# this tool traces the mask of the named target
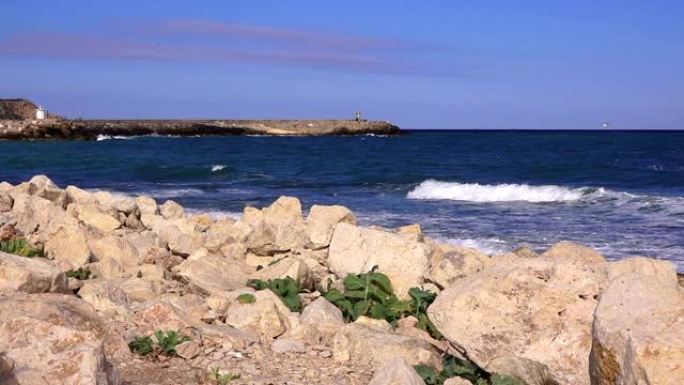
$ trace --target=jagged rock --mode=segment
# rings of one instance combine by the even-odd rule
[[[68,279],[68,289],[71,293],[72,292],[79,290],[83,285],[83,281],[76,278],[70,277]]]
[[[475,249],[471,248],[453,245],[440,245],[435,247],[430,259],[431,259],[430,277],[434,282],[443,287],[447,287],[456,280],[483,270],[493,264],[492,258],[481,252]]]
[[[191,215],[187,217],[188,222],[194,223],[195,231],[204,232],[208,230],[216,221],[211,215],[206,213],[202,214]]]
[[[68,281],[63,271],[48,261],[40,258],[29,258],[0,252],[0,289],[7,289],[30,293],[60,292],[65,293],[69,292]]]
[[[247,250],[246,246],[242,243],[234,243],[223,246],[220,250],[222,255],[227,258],[230,259],[244,260],[247,254]]]
[[[168,248],[174,253],[183,256],[187,256],[191,254],[204,246],[205,240],[205,234],[197,232],[193,230],[188,231],[181,226],[171,225],[163,228],[160,233],[160,237],[168,243]]]
[[[322,297],[320,297],[314,301],[303,309],[300,319],[300,326],[293,333],[296,338],[306,340],[312,343],[318,343],[322,342],[327,343],[331,342],[334,336],[344,324],[343,314],[339,309]]]
[[[274,293],[269,290],[262,290],[253,293],[256,300],[252,303],[232,303],[227,310],[225,323],[238,329],[249,331],[270,338],[275,338],[283,334],[287,331],[296,329],[298,325],[298,319],[295,313],[291,312]]]
[[[512,375],[531,385],[555,383],[562,385],[585,384],[589,382],[587,358],[591,344],[591,321],[597,298],[605,279],[604,265],[572,258],[555,261],[539,258],[512,258],[499,260],[494,266],[458,280],[439,294],[428,310],[429,317],[444,336],[467,351],[469,358],[482,367],[492,372]]]
[[[388,362],[378,370],[376,370],[369,385],[425,385],[425,383],[412,366],[407,362],[405,358],[398,356]]]
[[[140,220],[134,213],[130,213],[126,218],[124,222],[124,226],[129,229],[141,231],[146,229],[145,225]]]
[[[592,331],[592,346],[589,361],[591,381],[592,385],[634,385],[647,384],[670,385],[684,384],[684,291],[679,288],[675,271],[670,262],[641,258],[635,258],[614,263],[612,267],[612,279],[602,294],[595,312]]]
[[[45,242],[45,235],[43,230],[47,229],[53,220],[61,222],[66,213],[63,210],[44,198],[22,194],[13,195],[14,202],[12,210],[12,214],[16,221],[16,228],[28,236],[40,230],[41,234],[37,234],[36,241]]]
[[[41,175],[36,175],[27,182],[22,183],[14,188],[14,193],[21,193],[43,198],[51,202],[58,207],[65,207],[66,195],[65,191],[61,189],[51,180],[47,176]]]
[[[105,279],[122,278],[125,276],[125,273],[122,265],[116,260],[112,258],[108,257],[96,262],[94,262],[87,265],[91,272],[91,276]]]
[[[528,247],[524,246],[520,246],[512,252],[517,256],[523,258],[535,258],[539,257],[539,254],[538,254],[534,251]]]
[[[55,232],[47,236],[47,240],[45,244],[44,250],[48,258],[66,262],[74,269],[81,267],[90,262],[91,254],[85,233],[80,227],[77,222],[73,217],[65,216],[63,221]]]
[[[116,284],[117,280],[91,280],[84,281],[82,286],[77,295],[93,307],[97,311],[103,314],[103,316],[108,317],[116,314],[121,315],[128,315],[131,303],[125,291]]]
[[[313,205],[306,220],[306,228],[311,247],[316,249],[328,247],[330,242],[335,225],[341,222],[356,225],[356,218],[352,212],[346,207],[337,205],[329,206],[317,205]]]
[[[224,291],[234,290],[245,286],[248,279],[253,278],[254,270],[239,260],[231,260],[221,256],[210,254],[205,249],[201,249],[189,257],[182,263],[176,267],[176,273],[187,280],[191,288],[201,293],[205,293],[209,294]]]
[[[6,191],[0,190],[0,212],[4,212],[11,211],[13,206],[14,200],[8,191]]]
[[[92,236],[88,238],[88,245],[94,261],[105,261],[108,259],[116,260],[124,269],[137,266],[141,263],[141,259],[136,248],[126,239],[113,234],[109,234],[102,237],[98,237]]]
[[[95,200],[92,193],[71,185],[66,187],[65,191],[66,195],[66,204],[67,206],[73,203],[81,205],[85,205],[94,204]]]
[[[397,228],[395,232],[400,236],[405,239],[417,242],[424,242],[424,235],[421,226],[418,224],[410,224],[412,225],[407,225]]]
[[[255,278],[266,280],[280,278],[290,277],[299,282],[302,288],[307,289],[313,288],[313,279],[312,274],[307,264],[303,261],[294,257],[285,257],[282,259],[276,259],[255,274]]]
[[[70,205],[70,209],[74,209],[78,219],[88,226],[104,233],[111,232],[121,227],[121,222],[116,218],[106,213],[94,205]]]
[[[185,212],[183,207],[177,203],[171,200],[168,200],[159,207],[159,211],[162,216],[166,219],[179,219],[185,217]]]
[[[370,271],[374,266],[378,266],[380,271],[388,276],[398,297],[408,299],[408,290],[412,287],[420,287],[426,274],[427,276],[431,248],[425,244],[407,240],[395,234],[378,230],[358,227],[345,223],[339,223],[335,228],[329,248],[329,267],[331,272],[342,278],[350,274],[357,274]]]
[[[307,242],[307,235],[302,216],[301,203],[297,198],[282,196],[270,206],[258,213],[253,210],[246,209],[242,220],[251,226],[252,232],[247,236],[246,244],[249,250],[258,255],[271,255],[277,252],[282,252],[304,246]]]
[[[158,206],[155,200],[148,196],[140,196],[135,199],[136,204],[141,216],[144,215],[154,215],[158,214]]]
[[[186,341],[176,346],[176,352],[179,357],[186,359],[191,359],[196,357],[201,354],[202,350],[200,346],[197,342],[191,341]]]
[[[216,222],[210,226],[206,233],[206,241],[205,246],[209,251],[216,252],[220,251],[223,247],[245,239],[246,235],[241,229],[235,226],[235,221],[228,219],[223,219]]]
[[[24,295],[17,293],[10,297],[0,297],[0,338],[4,355],[15,363],[9,384],[36,384],[57,385],[68,384],[91,385],[120,385],[120,378],[117,371],[109,363],[103,347],[103,325],[90,306],[72,295],[50,294]]]
[[[381,368],[396,357],[403,357],[411,365],[427,365],[441,369],[441,357],[434,347],[422,340],[406,336],[356,323],[349,323],[340,328],[333,341],[333,358],[340,362],[352,362],[359,365],[370,366],[374,368]]]
[[[588,247],[568,241],[561,241],[550,248],[540,255],[541,257],[556,260],[571,260],[580,261],[586,263],[602,263],[606,262],[605,257],[596,251]]]

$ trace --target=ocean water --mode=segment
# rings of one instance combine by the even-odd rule
[[[419,222],[427,233],[443,241],[476,247],[490,253],[501,253],[525,244],[539,251],[560,240],[573,240],[596,248],[613,260],[637,254],[672,260],[684,272],[684,132],[480,131],[411,131],[399,137],[360,136],[356,137],[170,137],[108,138],[95,142],[0,142],[0,179],[16,184],[36,174],[46,174],[63,187],[69,184],[129,194],[149,194],[161,200],[172,199],[194,210],[237,217],[245,205],[265,206],[281,195],[299,196],[307,210],[313,204],[343,204],[354,210],[362,224],[392,227]]]

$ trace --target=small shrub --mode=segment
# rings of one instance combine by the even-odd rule
[[[240,374],[230,372],[228,373],[221,374],[221,370],[217,367],[212,367],[211,371],[209,376],[211,380],[216,382],[217,385],[226,385],[236,379],[240,378]]]
[[[29,244],[27,240],[20,238],[12,238],[5,241],[0,242],[0,251],[7,253],[18,255],[31,258],[36,257],[41,258],[45,257],[44,253],[42,249],[35,248]]]
[[[183,342],[191,340],[189,337],[178,334],[178,332],[171,330],[165,332],[161,330],[157,330],[154,334],[157,342],[155,344],[150,336],[140,337],[136,337],[127,345],[132,352],[142,356],[146,356],[152,353],[156,356],[160,355],[171,356],[176,356],[176,347]]]
[[[256,300],[255,296],[251,294],[247,293],[239,295],[236,299],[239,304],[250,304],[255,302]]]
[[[153,342],[150,336],[141,337],[137,336],[139,337],[135,337],[133,341],[129,342],[128,346],[131,351],[136,354],[143,356],[150,354],[153,350]]]
[[[453,356],[447,356],[443,362],[443,367],[442,371],[438,372],[434,368],[424,365],[418,365],[414,367],[416,371],[423,379],[426,385],[442,385],[448,379],[454,377],[460,377],[465,379],[476,385],[525,385],[513,377],[497,374],[490,374],[479,367],[472,362],[459,359]]]
[[[269,289],[278,296],[285,305],[287,307],[293,312],[297,312],[301,311],[302,307],[298,294],[302,291],[301,287],[297,281],[290,277],[278,278],[266,281],[255,279],[248,280],[247,285],[257,290],[262,290]]]
[[[76,270],[70,270],[65,273],[67,277],[71,278],[75,278],[79,280],[86,280],[90,278],[91,272],[88,268],[79,268]]]

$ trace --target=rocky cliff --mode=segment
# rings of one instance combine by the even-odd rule
[[[29,120],[35,118],[35,111],[37,107],[33,102],[25,99],[0,99],[0,120]]]

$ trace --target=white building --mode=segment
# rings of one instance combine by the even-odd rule
[[[47,118],[47,110],[45,109],[41,106],[39,106],[36,110],[36,119],[39,120],[43,120]]]

